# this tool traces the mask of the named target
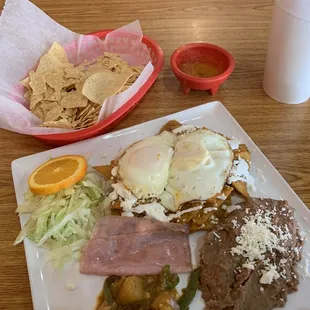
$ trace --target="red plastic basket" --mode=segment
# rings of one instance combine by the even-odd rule
[[[120,108],[105,119],[88,128],[68,133],[53,134],[45,135],[34,135],[36,138],[49,144],[59,146],[87,139],[109,131],[114,126],[122,119],[137,105],[155,81],[163,66],[164,60],[164,55],[161,48],[156,41],[145,35],[142,37],[142,42],[148,47],[154,68],[154,70],[146,82],[141,87],[137,93]],[[104,30],[92,33],[91,34],[103,39],[110,32],[114,29],[110,29],[108,30]]]

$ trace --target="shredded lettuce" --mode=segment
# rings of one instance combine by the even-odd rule
[[[73,258],[77,258],[82,247],[91,236],[93,230],[98,217],[106,215],[110,213],[109,207],[103,202],[107,195],[110,185],[94,172],[86,173],[86,175],[83,180],[74,185],[55,194],[45,196],[35,195],[28,191],[25,194],[25,203],[19,206],[16,211],[20,214],[31,213],[28,220],[15,241],[15,245],[23,241],[26,237],[35,242],[38,246],[48,248],[49,252],[47,257],[47,261],[52,261],[54,267],[60,267]]]

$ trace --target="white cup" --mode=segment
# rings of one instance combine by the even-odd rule
[[[279,102],[291,104],[298,104],[307,101],[310,97],[310,0],[275,0],[272,19],[268,47],[264,76],[263,87],[267,95]]]

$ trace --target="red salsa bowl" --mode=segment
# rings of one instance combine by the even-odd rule
[[[210,90],[212,96],[216,94],[221,84],[223,84],[232,72],[234,68],[234,60],[231,54],[227,51],[219,46],[208,43],[192,43],[179,47],[172,55],[170,61],[171,67],[176,77],[177,77],[181,84],[182,89],[185,94],[188,94],[191,89],[196,90]]]

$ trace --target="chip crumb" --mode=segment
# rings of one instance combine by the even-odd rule
[[[76,289],[77,285],[73,283],[68,283],[67,285],[66,283],[66,288],[70,291],[72,291]]]

